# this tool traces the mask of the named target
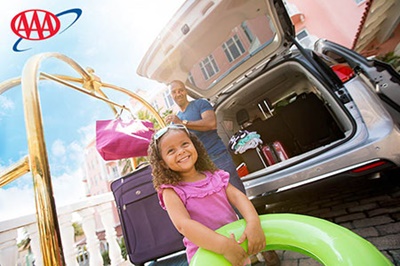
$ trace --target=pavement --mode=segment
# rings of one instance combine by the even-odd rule
[[[308,215],[324,219],[344,227],[348,229],[369,241],[376,247],[396,266],[400,266],[400,172],[397,171],[388,176],[383,176],[377,179],[372,175],[370,179],[362,178],[354,178],[354,180],[345,179],[340,184],[336,183],[312,186],[293,195],[277,198],[266,208],[265,213],[295,213]],[[322,265],[312,259],[299,253],[287,251],[277,251],[281,259],[281,266],[305,266]]]

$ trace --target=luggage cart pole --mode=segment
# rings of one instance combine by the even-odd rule
[[[58,266],[65,265],[65,261],[62,247],[61,238],[52,185],[45,142],[40,103],[39,99],[38,86],[40,79],[47,79],[55,81],[62,84],[108,103],[115,113],[114,105],[126,109],[125,107],[117,104],[107,98],[100,88],[105,87],[113,89],[126,94],[136,100],[142,103],[153,115],[161,127],[165,127],[166,124],[156,110],[144,99],[132,92],[123,88],[109,84],[102,83],[91,71],[85,70],[81,67],[73,60],[59,53],[42,53],[34,56],[28,60],[24,67],[21,79],[14,79],[0,84],[0,94],[5,91],[20,84],[22,85],[22,95],[29,154],[22,160],[5,171],[0,173],[0,187],[9,183],[28,172],[32,173],[36,209],[36,213],[40,243],[43,261],[43,266]],[[82,76],[82,78],[77,78],[58,75],[50,75],[39,72],[40,63],[46,59],[51,57],[61,60],[68,64]],[[83,88],[77,86],[70,83],[71,81],[81,83]]]

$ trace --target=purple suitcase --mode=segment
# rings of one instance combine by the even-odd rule
[[[175,228],[170,219],[166,211],[161,208],[157,195],[152,183],[151,166],[147,165],[127,175],[115,180],[111,184],[111,189],[113,193],[118,211],[128,256],[130,261],[136,265],[142,265],[145,263],[179,251],[185,249],[182,241],[183,237]]]

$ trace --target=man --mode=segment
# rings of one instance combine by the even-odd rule
[[[186,87],[182,81],[178,80],[175,80],[169,83],[169,91],[174,101],[178,106],[180,110],[176,115],[168,115],[165,119],[166,123],[183,124],[201,140],[214,163],[215,163],[217,167],[230,173],[230,183],[246,194],[244,186],[236,170],[236,167],[229,152],[217,132],[217,122],[214,110],[210,103],[204,99],[198,99],[191,101],[188,100]],[[280,261],[278,255],[273,250],[260,253],[265,261],[267,266],[280,266]]]
[[[178,80],[174,80],[169,85],[169,91],[174,101],[181,110],[175,115],[169,115],[165,118],[166,123],[183,124],[197,136],[201,140],[214,163],[215,163],[217,167],[230,173],[230,183],[246,194],[244,186],[236,170],[236,167],[229,152],[217,132],[217,122],[215,113],[210,103],[204,99],[197,99],[193,101],[189,101],[187,97],[187,91],[184,83]]]

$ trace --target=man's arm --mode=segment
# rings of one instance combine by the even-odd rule
[[[201,118],[200,120],[192,121],[188,121],[186,125],[187,128],[194,130],[200,131],[204,131],[215,130],[217,127],[217,121],[216,116],[214,110],[207,110],[202,113],[201,114]],[[167,124],[171,122],[175,124],[183,124],[183,122],[178,116],[174,115],[168,115],[166,118],[166,122]]]
[[[206,110],[208,111],[204,111],[201,115],[202,119],[201,120],[193,121],[189,121],[186,125],[186,127],[193,130],[204,131],[215,130],[217,127],[217,121],[215,113],[213,110]]]

